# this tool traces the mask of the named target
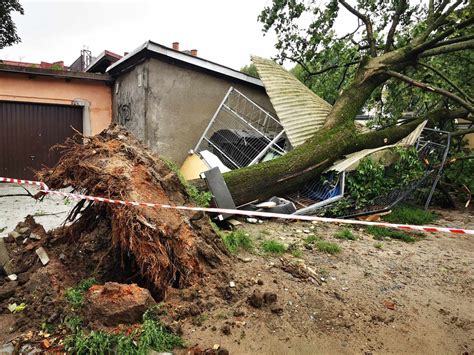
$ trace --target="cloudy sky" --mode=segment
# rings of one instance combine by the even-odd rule
[[[44,1],[40,0],[20,0],[25,10],[25,16],[15,15],[14,18],[22,43],[0,50],[0,59],[17,60],[28,62],[53,61],[63,60],[69,66],[79,55],[81,49],[85,47],[91,50],[94,56],[107,49],[122,55],[124,51],[131,51],[148,39],[169,46],[175,41],[179,41],[182,49],[197,49],[201,57],[238,69],[248,63],[251,54],[269,57],[275,54],[274,45],[275,39],[273,35],[263,35],[257,17],[266,4],[270,4],[271,0],[126,0],[71,1],[67,0]]]

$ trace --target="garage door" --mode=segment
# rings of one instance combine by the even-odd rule
[[[46,166],[51,167],[59,160],[59,152],[49,150],[55,144],[64,142],[67,137],[71,137],[74,133],[72,127],[82,133],[82,106],[69,106],[29,103],[9,102],[0,101],[0,176],[27,179],[32,179],[34,175],[33,171]]]

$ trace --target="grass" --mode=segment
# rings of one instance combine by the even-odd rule
[[[316,246],[319,251],[324,252],[330,254],[335,254],[340,252],[341,251],[341,247],[338,244],[320,240],[316,242]]]
[[[283,254],[286,250],[285,246],[281,243],[277,241],[273,240],[267,240],[262,242],[261,247],[264,252],[270,254],[274,254],[276,255]]]
[[[337,231],[335,235],[334,235],[336,239],[350,240],[354,240],[358,239],[354,236],[351,230],[346,228],[343,229],[338,231]]]
[[[219,232],[227,249],[232,253],[234,253],[242,249],[248,251],[253,251],[253,243],[252,239],[249,234],[244,232],[245,231],[237,230],[229,233]]]
[[[428,224],[436,220],[437,216],[435,213],[418,208],[409,206],[400,206],[393,209],[391,213],[383,217],[384,220],[391,223],[404,224],[408,224],[419,225]]]
[[[397,230],[392,229],[383,227],[372,226],[368,226],[367,231],[375,237],[373,238],[377,240],[381,240],[384,238],[390,238],[405,241],[403,242],[412,243],[416,241],[415,235],[416,236],[420,237],[424,235],[420,233],[408,233]]]
[[[110,334],[103,331],[92,331],[87,333],[82,330],[77,331],[76,333],[66,338],[65,343],[65,348],[68,353],[81,354],[118,354],[145,355],[150,353],[150,349],[159,352],[171,352],[173,349],[184,346],[184,342],[180,337],[173,334],[166,330],[164,326],[156,319],[152,318],[147,311],[144,315],[144,320],[140,328],[135,330],[130,335],[122,334]]]
[[[67,289],[65,293],[65,297],[69,304],[75,309],[82,307],[84,300],[84,293],[93,285],[97,283],[96,278],[89,278],[81,281],[77,286]]]
[[[321,240],[321,238],[315,235],[310,235],[304,239],[303,242],[306,245],[314,244],[316,242],[320,240]]]
[[[293,257],[297,258],[301,258],[303,254],[301,250],[298,249],[294,249],[291,253]]]

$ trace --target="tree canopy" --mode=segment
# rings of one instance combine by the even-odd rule
[[[377,69],[379,73],[390,77],[374,88],[362,107],[374,113],[380,124],[387,124],[399,119],[403,112],[409,112],[416,116],[426,113],[436,107],[465,107],[472,113],[472,85],[474,56],[472,52],[474,41],[472,4],[466,1],[432,0],[426,3],[415,3],[404,0],[379,1],[373,0],[360,0],[351,4],[343,0],[329,0],[322,7],[319,1],[275,1],[263,10],[259,18],[263,24],[265,32],[273,30],[277,36],[276,47],[279,51],[277,57],[280,61],[289,60],[298,63],[292,72],[316,93],[334,105],[342,92],[352,84],[357,73],[372,58],[392,58]],[[342,33],[340,28],[352,28]]]
[[[21,41],[20,37],[18,36],[16,26],[12,19],[12,12],[18,12],[23,15],[24,13],[23,7],[21,5],[18,0],[2,0],[0,3],[0,49],[5,47],[10,46]]]

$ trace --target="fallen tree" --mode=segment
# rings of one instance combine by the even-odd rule
[[[468,90],[446,89],[409,77],[406,73],[418,75],[425,61],[452,53],[462,53],[474,47],[472,32],[474,19],[470,14],[469,4],[465,7],[461,1],[430,1],[427,7],[412,6],[405,0],[385,2],[366,2],[353,6],[342,0],[330,0],[322,11],[311,2],[306,6],[303,1],[282,2],[276,1],[259,16],[267,31],[272,28],[276,31],[279,41],[276,47],[280,49],[279,59],[292,59],[310,72],[308,63],[316,62],[326,52],[334,54],[334,47],[352,51],[353,57],[349,63],[339,63],[309,74],[313,75],[342,67],[346,69],[357,65],[349,82],[337,97],[324,125],[313,137],[284,156],[264,163],[240,169],[224,174],[224,178],[237,205],[256,199],[262,199],[292,191],[303,183],[320,175],[322,171],[344,155],[364,149],[377,147],[394,143],[407,135],[424,119],[428,119],[431,126],[439,126],[447,121],[463,117],[473,122],[472,115],[474,111],[473,102]],[[394,124],[402,117],[395,115],[390,116],[392,124],[385,128],[365,133],[360,132],[355,123],[356,117],[385,85],[395,80],[408,86],[414,87],[435,96],[438,100],[430,106],[421,103],[429,109],[400,125]],[[357,18],[358,23],[357,30],[337,39],[332,29],[342,7]],[[303,36],[296,21],[306,12],[314,14],[315,18]],[[350,76],[345,69],[342,80],[347,81]],[[467,130],[456,134],[461,135],[471,132]],[[439,75],[444,76],[439,70],[435,70]]]

